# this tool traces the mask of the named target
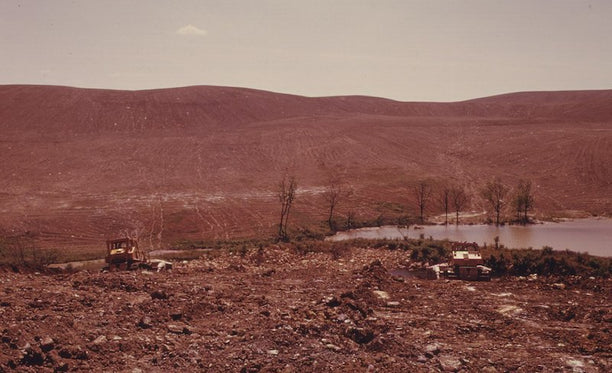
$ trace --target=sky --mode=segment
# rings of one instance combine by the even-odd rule
[[[244,87],[309,96],[360,95],[384,97],[402,101],[457,101],[511,92],[612,88],[612,1],[608,0],[371,0],[176,0],[172,1],[158,0],[0,0],[0,84],[40,84],[134,90],[199,85],[212,85]]]

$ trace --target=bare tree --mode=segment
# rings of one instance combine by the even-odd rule
[[[531,181],[521,179],[519,181],[514,199],[514,206],[516,210],[517,214],[517,220],[522,223],[525,224],[529,222],[528,213],[533,208],[534,202],[534,198],[531,189],[532,184]]]
[[[456,186],[450,189],[450,199],[455,210],[456,214],[456,226],[459,222],[459,211],[463,210],[468,201],[468,197],[463,188],[459,187],[460,186]]]
[[[36,245],[36,235],[28,231],[20,234],[4,235],[0,236],[0,263],[8,263],[12,265],[36,268],[40,268],[57,261],[57,251],[48,249],[44,250]]]
[[[450,204],[450,198],[451,188],[446,184],[445,184],[441,187],[440,192],[438,197],[439,201],[445,212],[445,225],[448,225],[448,216]]]
[[[278,186],[278,197],[281,204],[281,213],[278,234],[277,239],[285,241],[288,240],[287,225],[290,209],[295,198],[297,186],[297,182],[294,176],[287,177],[286,174],[279,183]]]
[[[496,225],[500,225],[500,215],[502,210],[506,203],[505,198],[508,192],[509,188],[500,182],[502,181],[498,178],[494,178],[494,179],[488,182],[484,188],[482,194],[485,199],[489,204],[495,213],[496,217]]]
[[[336,229],[333,219],[333,214],[335,209],[340,202],[351,194],[351,192],[344,182],[340,176],[331,174],[329,177],[328,182],[322,195],[326,203],[329,212],[328,217],[328,223],[330,231],[335,231]]]
[[[353,210],[349,210],[347,214],[346,224],[345,225],[346,229],[351,229],[355,227],[356,223],[356,212]]]
[[[423,223],[424,221],[424,214],[427,206],[432,194],[432,187],[428,182],[424,180],[420,180],[414,188],[414,191],[418,208],[420,212],[420,222]]]

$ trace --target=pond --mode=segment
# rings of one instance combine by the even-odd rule
[[[546,223],[523,226],[517,225],[506,225],[497,227],[493,225],[445,225],[419,226],[417,230],[413,225],[407,229],[394,226],[387,226],[357,229],[344,232],[339,232],[327,239],[331,241],[336,241],[360,238],[371,239],[390,239],[419,238],[422,234],[425,238],[444,239],[460,241],[476,242],[480,245],[493,245],[495,236],[499,236],[499,243],[510,248],[529,248],[540,249],[544,246],[549,246],[556,250],[563,250],[567,249],[578,252],[587,252],[592,255],[608,257],[612,257],[612,219],[599,218],[581,219],[556,223]]]

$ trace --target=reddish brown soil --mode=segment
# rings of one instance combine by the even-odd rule
[[[268,248],[261,251],[254,249],[240,254],[221,253],[176,266],[171,272],[132,272],[55,274],[0,272],[0,371],[97,371],[158,372],[170,371],[287,372],[419,372],[423,371],[518,372],[552,371],[603,372],[612,370],[612,339],[611,280],[573,279],[495,279],[490,282],[435,281],[391,276],[388,270],[406,267],[406,252],[357,248],[331,256],[328,252],[301,254],[280,248]]]
[[[445,180],[465,186],[473,198],[468,210],[483,211],[485,207],[478,190],[494,175],[513,187],[521,177],[534,181],[537,215],[612,214],[612,91],[518,93],[456,103],[405,103],[369,97],[310,98],[237,88],[195,87],[146,91],[107,91],[45,86],[0,86],[0,229],[17,232],[29,231],[37,233],[41,247],[99,247],[105,238],[131,233],[152,248],[166,247],[181,239],[207,239],[273,235],[279,207],[273,192],[285,169],[296,175],[300,188],[291,218],[292,226],[313,226],[325,220],[326,209],[320,194],[330,173],[342,173],[355,192],[337,208],[340,217],[352,209],[360,220],[397,214],[416,214],[410,183],[421,178]],[[427,213],[438,214],[441,208],[432,206]]]

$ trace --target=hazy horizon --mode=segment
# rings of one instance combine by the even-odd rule
[[[612,89],[612,3],[607,1],[485,1],[481,0],[451,1],[315,1],[305,2],[270,0],[250,1],[204,1],[158,2],[142,1],[74,2],[63,0],[50,2],[5,0],[0,5],[0,41],[4,58],[0,60],[0,84],[37,84],[109,89],[136,90],[202,85],[242,87],[308,96],[363,95],[389,98],[402,101],[458,101],[512,92],[528,91]]]

